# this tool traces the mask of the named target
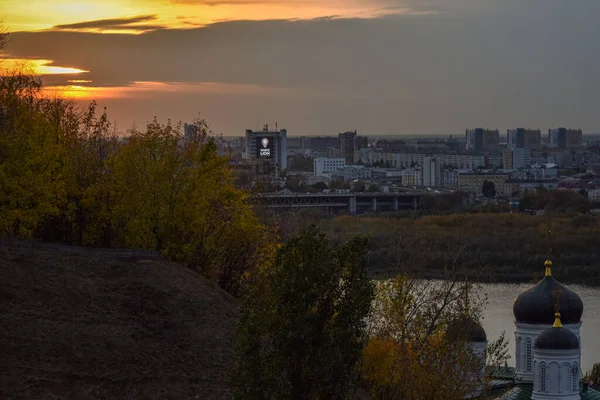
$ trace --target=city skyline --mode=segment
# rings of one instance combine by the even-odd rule
[[[600,36],[600,28],[594,19],[600,12],[598,1],[582,0],[575,6],[563,0],[516,2],[460,0],[399,1],[395,0],[313,1],[278,0],[176,1],[29,1],[0,0],[0,16],[11,34],[1,67],[12,68],[18,60],[29,59],[47,86],[48,93],[65,95],[83,105],[94,99],[107,108],[110,117],[123,132],[135,121],[139,127],[155,117],[189,122],[199,115],[207,119],[214,131],[230,136],[240,134],[265,121],[276,121],[293,136],[334,134],[355,129],[368,135],[461,135],[467,127],[488,127],[502,130],[517,127],[540,129],[563,126],[582,129],[586,133],[600,132],[600,120],[596,112],[600,103],[600,61],[595,38]]]

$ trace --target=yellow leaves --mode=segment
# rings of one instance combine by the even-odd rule
[[[155,249],[215,279],[227,290],[235,293],[246,270],[267,265],[274,259],[276,237],[270,229],[261,226],[247,203],[245,194],[235,188],[227,158],[217,156],[215,143],[205,121],[196,122],[196,135],[184,137],[179,128],[153,120],[144,130],[133,130],[121,142],[111,135],[107,114],[96,115],[96,104],[92,103],[86,112],[79,114],[71,103],[58,99],[49,100],[40,95],[41,82],[24,75],[16,74],[0,78],[0,109],[3,113],[0,127],[0,236],[27,238],[37,235],[43,239],[80,244]]]

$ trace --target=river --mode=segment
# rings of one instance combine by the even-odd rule
[[[511,358],[508,365],[514,366],[514,332],[515,328],[512,307],[516,296],[533,285],[531,284],[482,284],[481,287],[488,297],[488,303],[482,323],[489,341],[496,340],[504,329],[509,344]],[[600,363],[600,341],[597,340],[597,336],[600,332],[600,289],[574,285],[569,287],[581,297],[584,307],[581,332],[582,352],[581,356],[582,370],[586,373],[594,363]]]

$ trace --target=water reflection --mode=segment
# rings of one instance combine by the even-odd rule
[[[482,288],[488,297],[489,303],[484,313],[482,324],[490,341],[497,339],[502,331],[505,330],[508,338],[511,357],[508,364],[514,367],[514,319],[512,307],[517,295],[532,286],[532,284],[482,284]],[[581,298],[584,304],[583,321],[581,332],[582,350],[581,359],[583,371],[588,371],[594,363],[600,362],[600,341],[596,341],[596,336],[600,331],[600,288],[592,288],[574,285],[570,286]]]

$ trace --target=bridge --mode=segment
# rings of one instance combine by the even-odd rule
[[[376,193],[374,193],[327,193],[305,194],[282,194],[268,193],[255,196],[250,199],[251,203],[259,207],[283,209],[312,208],[324,208],[331,212],[346,210],[350,215],[354,215],[358,213],[372,213],[388,211],[411,210],[417,210],[420,199],[429,194],[422,192]]]

